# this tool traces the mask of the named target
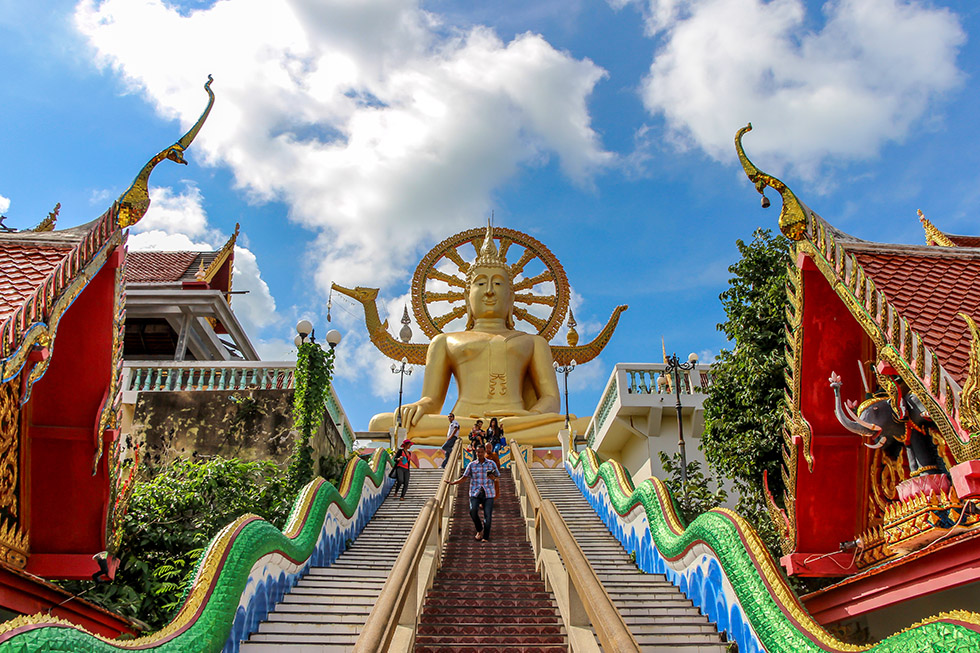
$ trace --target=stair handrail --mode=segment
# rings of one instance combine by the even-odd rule
[[[354,653],[386,653],[412,650],[426,591],[431,587],[442,560],[442,553],[449,531],[448,524],[456,494],[456,487],[447,483],[459,469],[463,445],[458,438],[444,471],[435,497],[426,501],[406,541],[393,566],[363,629],[354,646]]]
[[[598,652],[600,644],[605,651],[640,653],[641,649],[552,500],[542,498],[523,455],[516,455],[514,465],[518,482],[517,491],[534,551],[536,566],[541,573],[547,588],[554,593],[568,636],[571,651]],[[590,626],[595,628],[595,636],[591,633]]]

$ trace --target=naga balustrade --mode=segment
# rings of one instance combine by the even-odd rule
[[[295,361],[123,361],[123,404],[135,404],[138,394],[142,392],[195,392],[269,390],[291,390],[295,388]],[[332,385],[326,401],[326,408],[349,450],[356,438],[352,427]]]
[[[639,652],[640,648],[553,502],[541,497],[523,455],[515,455],[514,460],[516,490],[534,551],[536,565],[541,573],[547,588],[553,592],[568,636],[570,651],[596,653],[601,650],[620,653]]]
[[[453,510],[458,487],[447,484],[459,470],[463,445],[461,437],[454,446],[435,497],[427,500],[421,510],[418,518],[390,572],[381,592],[353,649],[355,653],[386,653],[407,652],[413,650],[417,630],[426,592],[432,585],[442,562],[442,553],[449,535],[449,523]]]

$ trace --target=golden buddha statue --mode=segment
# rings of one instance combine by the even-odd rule
[[[466,324],[463,331],[451,333],[436,332],[429,345],[393,342],[387,332],[387,323],[382,324],[373,305],[377,290],[361,288],[350,290],[334,284],[333,289],[362,301],[372,341],[389,357],[420,363],[423,352],[425,368],[421,399],[401,407],[401,422],[415,444],[441,445],[446,438],[447,418],[441,414],[451,379],[456,381],[458,397],[452,411],[461,427],[460,435],[465,435],[476,420],[497,417],[509,441],[538,446],[558,445],[558,431],[564,427],[565,415],[560,413],[561,401],[553,361],[566,363],[578,354],[581,363],[596,356],[608,340],[625,305],[618,308],[601,334],[589,344],[581,347],[552,347],[543,335],[526,333],[515,329],[515,299],[533,303],[534,297],[515,295],[515,266],[510,266],[495,245],[493,228],[488,225],[474,263],[468,264],[454,257],[466,277],[453,282],[463,291],[439,295],[465,301]],[[381,413],[371,419],[369,431],[386,431],[397,424],[395,413]],[[570,425],[575,432],[583,433],[589,419],[571,416]],[[550,262],[559,269],[557,276],[564,283],[564,275],[556,259]],[[522,319],[533,321],[535,317],[522,312]],[[444,279],[447,274],[429,273]],[[518,285],[527,289],[529,280]],[[462,307],[453,314],[464,315]],[[508,234],[520,233],[504,230]]]

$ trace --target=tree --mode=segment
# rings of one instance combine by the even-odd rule
[[[681,472],[682,467],[680,453],[676,452],[669,456],[664,452],[660,452],[659,457],[666,476],[664,482],[668,487],[684,520],[689,523],[701,514],[721,505],[728,499],[720,479],[708,479],[701,470],[701,463],[695,459],[686,462],[686,485],[682,482],[683,476]],[[708,482],[715,482],[717,490],[712,491]]]
[[[753,523],[772,548],[776,546],[776,531],[768,516],[762,478],[765,470],[774,496],[781,496],[782,425],[786,336],[784,327],[786,299],[787,265],[790,261],[790,241],[765,229],[754,231],[752,242],[735,241],[742,258],[728,269],[732,274],[728,290],[719,295],[728,319],[717,326],[735,345],[732,350],[722,350],[712,370],[712,381],[705,403],[705,427],[701,447],[710,465],[732,481],[740,496],[737,510]]]

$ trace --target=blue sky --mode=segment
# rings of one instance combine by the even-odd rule
[[[980,12],[974,2],[701,0],[490,2],[375,0],[316,2],[253,0],[170,3],[134,0],[28,3],[0,0],[0,116],[0,210],[11,227],[31,228],[60,201],[62,228],[93,220],[125,189],[148,158],[180,137],[204,107],[203,81],[212,73],[217,102],[184,167],[163,162],[150,179],[155,204],[131,237],[131,248],[217,248],[241,222],[235,287],[251,291],[233,302],[265,358],[288,358],[297,319],[344,332],[335,383],[356,430],[397,403],[397,379],[367,340],[358,308],[335,299],[332,324],[325,321],[328,282],[381,287],[385,309],[397,323],[417,261],[443,237],[482,224],[493,210],[498,225],[529,232],[561,259],[575,294],[573,303],[583,341],[592,337],[619,303],[631,305],[602,357],[571,374],[571,412],[590,414],[614,363],[660,361],[662,335],[669,351],[712,355],[725,346],[719,295],[725,288],[737,238],[749,239],[756,226],[775,227],[779,202],[766,212],[738,166],[731,138],[748,120],[756,127],[744,142],[756,165],[786,181],[808,205],[843,230],[871,241],[921,243],[916,208],[950,233],[975,233],[980,197],[980,126],[977,121]],[[418,397],[421,369],[406,384],[406,402]]]

